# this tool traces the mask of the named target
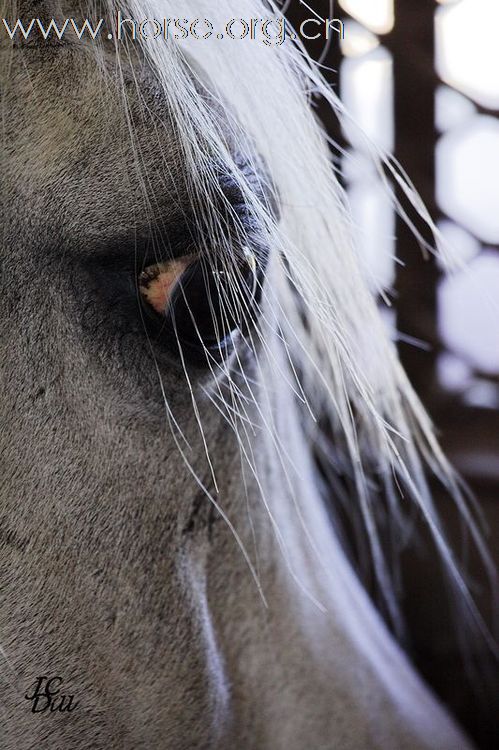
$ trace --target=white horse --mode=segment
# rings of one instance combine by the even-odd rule
[[[0,54],[1,124],[1,361],[2,479],[0,524],[1,746],[4,750],[101,748],[291,750],[466,749],[470,744],[406,659],[355,575],[325,506],[315,455],[338,481],[332,492],[363,517],[373,564],[392,622],[398,613],[377,527],[377,498],[388,497],[391,516],[403,525],[404,506],[416,506],[428,524],[449,577],[468,612],[474,611],[438,522],[424,476],[427,468],[445,483],[467,519],[468,514],[424,412],[405,377],[363,275],[343,198],[331,167],[326,140],[310,107],[310,91],[319,91],[335,110],[341,107],[300,45],[209,39],[133,41],[131,24],[126,41],[75,35],[3,39]],[[233,17],[264,19],[279,9],[259,0],[127,1],[123,17],[208,19],[217,30]],[[0,5],[9,22],[105,16],[110,25],[117,11],[113,1],[20,0]]]

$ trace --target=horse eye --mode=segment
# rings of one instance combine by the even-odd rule
[[[242,260],[230,268],[225,267],[220,261],[192,255],[148,267],[139,275],[139,289],[143,300],[156,322],[156,338],[176,353],[181,349],[183,357],[196,363],[206,361],[207,353],[219,360],[229,354],[233,347],[234,335],[246,334],[256,319],[265,262],[257,260],[255,255],[246,250]]]

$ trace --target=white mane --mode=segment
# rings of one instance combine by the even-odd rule
[[[223,42],[214,38],[203,41],[192,39],[180,42],[149,40],[141,46],[163,88],[181,137],[194,195],[203,196],[204,211],[196,205],[201,226],[206,226],[210,242],[229,263],[233,255],[224,218],[214,210],[214,196],[220,197],[220,164],[237,181],[248,205],[263,227],[272,258],[264,291],[256,384],[248,383],[260,413],[259,435],[266,441],[267,467],[262,467],[251,453],[252,428],[248,425],[246,405],[234,374],[224,373],[230,387],[216,385],[210,395],[224,413],[240,445],[244,462],[258,483],[282,549],[295,578],[325,610],[328,597],[314,579],[313,567],[329,568],[333,556],[340,560],[339,543],[325,521],[322,500],[313,477],[311,443],[303,438],[305,419],[310,437],[316,416],[327,415],[338,454],[356,492],[350,502],[359,504],[370,541],[377,576],[394,622],[398,614],[378,535],[375,507],[381,491],[389,498],[393,515],[403,520],[402,507],[415,503],[428,524],[449,576],[468,612],[480,620],[441,528],[425,478],[428,468],[450,491],[483,553],[482,542],[459,490],[455,476],[440,449],[427,416],[404,373],[363,274],[343,196],[331,166],[327,140],[310,106],[311,92],[319,93],[337,113],[343,108],[303,49],[289,41],[280,46],[269,46],[250,40]],[[231,137],[257,172],[263,163],[271,179],[281,215],[277,221],[234,159],[220,124],[220,112],[199,93],[205,89],[217,97],[224,112],[230,111]],[[234,4],[223,0],[183,0],[182,15],[190,19],[207,18],[220,29],[235,13]],[[171,1],[129,0],[127,10],[133,19],[176,17],[179,5]],[[384,156],[371,147],[373,159],[380,172],[385,164],[423,218],[430,220],[412,187]],[[278,11],[275,3],[241,0],[237,4],[238,18],[265,18]],[[280,495],[270,491],[266,481],[270,466],[279,467],[290,483]],[[318,555],[319,559],[305,570],[304,559]],[[109,0],[110,15],[117,11],[115,0]],[[222,367],[213,365],[218,384]],[[303,437],[294,443],[288,437],[296,433]],[[244,228],[239,228],[244,246]]]

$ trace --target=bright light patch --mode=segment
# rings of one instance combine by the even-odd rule
[[[449,349],[484,373],[496,375],[499,371],[499,349],[498,342],[499,320],[499,254],[489,251],[478,256],[465,271],[442,281],[438,291],[439,313],[439,329],[443,340]]]
[[[462,0],[456,3],[447,5],[438,9],[436,15],[436,65],[438,73],[445,82],[462,91],[484,106],[493,109],[499,108],[499,0]]]
[[[363,24],[373,32],[379,34],[384,34],[388,33],[393,29],[394,23],[394,0],[340,0],[340,6],[354,18]]]
[[[499,406],[499,390],[496,384],[483,380],[476,380],[475,382],[464,395],[464,400],[466,404],[476,407],[490,409],[497,409]]]
[[[472,370],[470,366],[460,358],[446,352],[438,356],[437,365],[437,372],[440,383],[445,389],[454,392],[459,392],[463,391],[469,386],[472,376]]]
[[[485,242],[493,244],[499,244],[499,213],[498,206],[499,184],[499,123],[496,118],[485,116],[474,116],[465,126],[451,131],[441,138],[436,149],[436,162],[437,170],[436,191],[438,204],[445,213]]]
[[[347,110],[364,134],[378,145],[387,150],[394,151],[394,93],[392,55],[384,48],[380,47],[360,58],[345,58],[341,67],[341,98]],[[344,133],[354,147],[365,151],[365,140],[357,128],[345,119],[343,123]]]
[[[441,268],[446,271],[456,270],[463,267],[479,254],[481,246],[478,240],[472,235],[455,223],[449,220],[442,220],[437,224],[441,235],[441,239],[438,243],[440,254],[438,258],[438,263]]]
[[[461,125],[476,113],[476,108],[470,100],[453,89],[442,85],[437,88],[436,95],[436,127],[442,133],[452,129]]]
[[[373,33],[355,21],[345,21],[345,34],[340,43],[342,52],[345,57],[359,57],[370,52],[379,46],[379,40]]]
[[[362,259],[364,271],[370,286],[374,291],[384,290],[392,286],[395,280],[395,218],[393,205],[384,187],[379,180],[367,182],[359,182],[349,188],[348,193],[353,221],[356,228],[357,243]]]

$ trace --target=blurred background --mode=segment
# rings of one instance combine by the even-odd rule
[[[337,145],[333,154],[348,195],[368,276],[374,287],[392,290],[380,304],[407,372],[436,424],[444,450],[476,496],[487,520],[489,546],[498,561],[499,537],[499,0],[306,0],[292,0],[282,5],[295,29],[305,18],[341,18],[345,25],[345,38],[334,33],[328,44],[323,36],[305,43],[314,58],[326,66],[323,71],[355,119],[374,142],[391,151],[406,170],[441,231],[445,261],[423,252],[410,229],[398,218],[367,155],[365,143],[351,126],[342,125],[316,100],[317,111]],[[428,558],[409,552],[404,562],[405,610],[410,628],[409,652],[420,670],[448,706],[454,711],[481,748],[499,749],[499,684],[484,691],[465,675],[437,563],[434,576],[428,577]],[[490,627],[494,629],[490,591],[477,559],[466,559],[470,585]],[[458,548],[462,537],[454,508],[436,486],[437,505]],[[483,643],[477,639],[474,655],[493,668]],[[429,232],[411,215],[426,239],[432,242]],[[308,33],[313,36],[318,27],[310,26]]]

